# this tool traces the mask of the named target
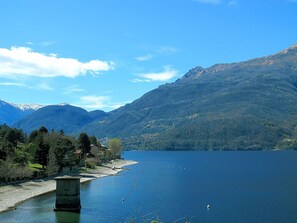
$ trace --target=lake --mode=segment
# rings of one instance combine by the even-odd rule
[[[19,205],[16,210],[0,214],[0,222],[18,223],[25,222],[79,222],[83,223],[100,222],[107,223],[130,222],[134,219],[138,222],[149,222],[154,219],[158,219],[162,222],[183,222],[212,223],[216,222],[229,223],[269,223],[278,222],[293,223],[297,222],[297,152],[289,151],[282,151],[270,152],[266,151],[250,152],[137,152],[131,151],[124,154],[125,159],[131,159],[139,162],[139,164],[126,167],[129,169],[116,176],[103,178],[81,185],[81,198],[82,208],[80,214],[60,212],[52,212],[55,204],[55,193],[51,193],[31,199]],[[210,208],[206,208],[209,203]]]

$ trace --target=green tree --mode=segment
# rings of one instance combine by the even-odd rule
[[[89,137],[87,134],[88,133],[81,133],[79,136],[78,140],[79,146],[82,150],[83,155],[85,155],[90,152],[91,146],[90,147],[91,143]]]
[[[57,174],[59,170],[59,167],[53,147],[50,147],[49,151],[48,162],[47,166],[46,171],[49,177],[50,176]]]
[[[39,133],[47,134],[48,133],[48,129],[46,127],[42,126],[43,127],[40,127],[39,131],[38,129]]]
[[[26,151],[29,155],[29,161],[33,163],[36,163],[37,161],[37,157],[38,145],[36,143],[32,142],[31,142],[26,145],[26,149],[25,149]]]
[[[89,139],[90,139],[90,143],[98,147],[102,146],[101,145],[100,143],[95,136],[90,136]]]
[[[28,139],[28,143],[31,143],[32,142],[36,139],[38,135],[38,131],[36,130],[35,130],[31,132]]]
[[[123,150],[122,147],[122,142],[121,140],[117,138],[113,138],[108,141],[108,145],[109,145],[108,147],[112,153],[115,159],[116,158],[121,158],[121,154]]]
[[[38,142],[37,159],[38,163],[42,165],[43,169],[44,169],[48,162],[48,158],[50,145],[44,141],[44,140],[42,136],[39,136],[38,138]]]
[[[54,152],[56,156],[57,162],[57,163],[60,167],[65,166],[73,165],[75,160],[74,153],[75,148],[71,140],[66,137],[63,137],[58,140],[56,146],[55,144]]]
[[[22,131],[21,130],[13,129],[8,127],[0,134],[2,135],[1,138],[2,138],[0,148],[0,159],[6,160],[7,156],[15,157],[14,156],[17,148],[18,142],[22,141],[23,143],[24,139],[24,135]]]
[[[7,142],[9,144],[11,145],[9,146],[16,148],[16,147],[18,143],[18,134],[17,134],[15,129],[9,129],[6,133],[3,140]]]

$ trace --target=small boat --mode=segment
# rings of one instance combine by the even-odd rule
[[[211,207],[211,205],[209,203],[207,206],[208,211]]]

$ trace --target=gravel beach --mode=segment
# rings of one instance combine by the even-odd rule
[[[17,208],[16,205],[24,201],[33,197],[53,191],[55,191],[56,187],[56,182],[53,177],[49,179],[42,179],[30,181],[18,184],[14,184],[2,186],[0,186],[0,212],[6,211],[12,209]],[[80,182],[83,183],[92,180],[97,179],[102,177],[114,175],[123,170],[125,166],[136,164],[137,162],[129,160],[117,160],[103,166],[97,167],[95,169],[90,169],[77,175],[81,177]]]

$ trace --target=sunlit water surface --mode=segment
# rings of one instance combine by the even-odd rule
[[[129,169],[116,176],[102,178],[81,185],[81,198],[82,208],[80,214],[61,212],[53,212],[55,201],[55,193],[51,193],[31,199],[18,206],[16,210],[0,214],[0,222],[10,223],[45,222],[66,222],[73,223],[77,222],[86,223],[98,222],[105,223],[132,222],[132,218],[138,222],[149,222],[153,219],[158,219],[164,222],[183,222],[212,223],[216,222],[229,223],[271,223],[276,222],[293,223],[297,222],[297,152],[284,152],[128,152],[124,154],[125,159],[131,159],[139,162],[139,164],[127,167]],[[211,208],[206,208],[209,203]]]

